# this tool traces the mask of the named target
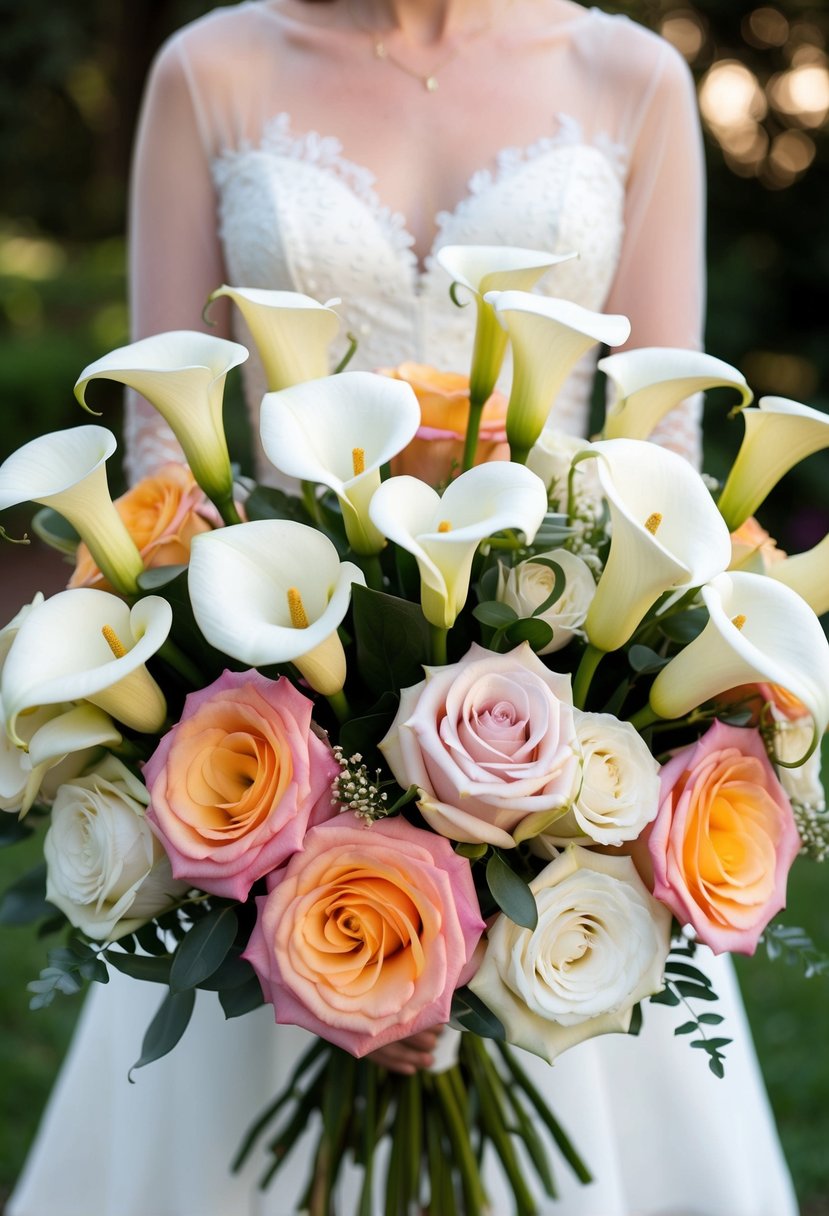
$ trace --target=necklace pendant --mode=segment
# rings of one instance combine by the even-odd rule
[[[373,49],[375,58],[382,60],[387,59],[387,51],[384,43],[380,40],[375,40]]]
[[[439,86],[437,78],[435,75],[431,74],[423,78],[423,85],[427,92],[432,93],[436,92]]]

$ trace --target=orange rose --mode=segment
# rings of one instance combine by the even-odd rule
[[[731,534],[732,556],[729,570],[752,569],[759,560],[761,573],[767,573],[772,565],[786,558],[786,552],[778,548],[775,540],[752,515],[738,529]]]
[[[394,475],[412,475],[434,486],[445,484],[460,467],[469,414],[469,377],[458,373],[439,371],[427,365],[403,362],[397,369],[381,369],[383,374],[408,383],[414,391],[421,408],[421,425],[414,439],[405,450],[391,461]],[[505,426],[508,401],[505,396],[496,390],[484,406],[475,460],[475,464],[510,459]]]
[[[172,462],[161,467],[154,476],[145,478],[115,501],[115,506],[129,533],[138,548],[146,568],[188,563],[192,536],[211,529],[211,524],[206,517],[211,509],[209,502],[187,466]],[[81,543],[77,549],[75,570],[67,585],[71,588],[92,586],[111,591],[85,544]]]

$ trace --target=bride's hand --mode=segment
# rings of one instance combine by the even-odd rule
[[[412,1075],[420,1069],[428,1068],[433,1062],[432,1053],[443,1030],[444,1026],[436,1026],[405,1039],[396,1041],[367,1054],[366,1058],[378,1066],[403,1075]]]

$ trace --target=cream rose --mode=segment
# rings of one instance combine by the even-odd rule
[[[575,729],[569,677],[550,672],[526,643],[507,654],[495,654],[475,644],[459,663],[427,669],[425,682],[403,691],[398,714],[380,748],[401,787],[418,786],[420,812],[435,831],[454,840],[510,847],[540,832],[571,805],[579,780],[579,750]]]
[[[554,562],[560,566],[566,579],[565,588],[556,601],[536,617],[553,628],[553,639],[537,653],[544,655],[560,650],[579,634],[596,589],[596,584],[590,569],[582,559],[567,550],[559,548],[539,554],[509,569],[500,563],[496,599],[514,610],[521,618],[533,616],[537,608],[548,599],[554,588],[555,574],[546,561]]]
[[[775,770],[783,788],[792,803],[799,808],[820,812],[826,809],[825,792],[821,774],[821,749],[817,747],[805,763],[793,768],[776,765]],[[811,741],[813,728],[809,714],[795,721],[775,713],[775,726],[773,747],[775,757],[787,763],[794,761],[805,754]]]
[[[544,856],[554,856],[553,846],[573,841],[584,845],[595,844],[615,846],[637,839],[645,827],[656,818],[660,799],[659,765],[634,727],[610,714],[586,713],[575,710],[576,735],[582,752],[582,783],[572,808],[535,842]]]
[[[629,857],[607,857],[571,845],[530,883],[538,909],[538,927],[529,931],[500,914],[490,929],[484,958],[469,986],[502,1021],[509,1041],[552,1062],[561,1052],[579,1042],[604,1033],[628,1030],[633,1007],[644,997],[659,990],[670,945],[671,913],[649,894]]]
[[[92,773],[60,786],[51,813],[51,825],[43,843],[47,869],[46,897],[77,927],[95,941],[115,940],[130,933],[164,910],[187,889],[188,884],[174,881],[168,860],[160,843],[156,840],[144,815],[149,796],[142,783],[116,758],[108,754]]]
[[[573,458],[582,451],[589,451],[592,445],[585,440],[552,430],[544,430],[531,450],[527,462],[529,468],[541,477],[547,487],[550,500],[562,509],[566,508],[569,489],[568,484]],[[584,460],[576,466],[573,489],[577,504],[581,507],[577,514],[584,514],[583,508],[587,508],[589,514],[597,514],[601,512],[602,494],[596,471],[596,460]]]

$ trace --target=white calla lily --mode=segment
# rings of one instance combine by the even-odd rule
[[[731,531],[735,530],[757,509],[784,474],[805,457],[829,446],[829,414],[788,399],[776,397],[763,397],[757,407],[744,410],[742,414],[745,424],[743,441],[719,499],[719,508]]]
[[[135,594],[138,575],[145,569],[140,554],[112,502],[107,483],[106,460],[116,451],[117,443],[113,433],[101,426],[87,425],[42,435],[13,452],[0,467],[0,511],[28,500],[52,508],[69,521],[87,545],[96,563],[112,585],[124,594]]]
[[[592,446],[598,455],[597,472],[610,509],[612,528],[610,552],[584,625],[590,644],[602,652],[616,650],[627,641],[648,610],[664,592],[699,586],[726,569],[732,553],[728,530],[702,479],[681,456],[642,440],[616,439],[600,441]]]
[[[661,419],[685,399],[695,393],[718,387],[732,387],[740,393],[739,408],[750,403],[754,397],[741,372],[723,361],[703,352],[663,347],[650,347],[628,350],[607,356],[598,362],[598,367],[612,382],[616,390],[615,398],[608,408],[603,431],[603,438],[647,438]]]
[[[679,718],[720,693],[748,683],[761,682],[779,685],[801,701],[812,716],[813,736],[811,747],[796,763],[800,763],[810,755],[829,723],[829,644],[812,609],[791,588],[765,575],[736,571],[719,574],[700,592],[710,615],[706,628],[658,673],[650,692],[650,707],[663,718]]]
[[[371,523],[368,513],[369,502],[380,483],[382,467],[411,442],[420,424],[420,408],[410,384],[368,372],[350,372],[304,383],[263,397],[260,426],[263,448],[274,466],[287,475],[328,486],[338,496],[350,546],[359,555],[377,554],[385,546],[384,538]]]
[[[428,485],[408,475],[389,479],[376,491],[370,506],[371,519],[382,534],[416,557],[421,578],[421,603],[426,620],[437,629],[449,629],[466,601],[473,558],[479,544],[493,534],[508,528],[520,530],[531,543],[547,511],[546,487],[539,477],[523,466],[507,462],[494,462],[469,469],[449,485],[442,497]]]
[[[768,575],[791,588],[807,603],[818,617],[829,611],[829,532],[821,541],[811,549],[772,564],[769,568]]]
[[[229,522],[238,522],[232,503],[232,475],[222,417],[223,392],[227,372],[247,360],[248,352],[242,345],[196,331],[171,331],[146,338],[111,352],[86,367],[75,384],[75,396],[86,409],[86,393],[89,383],[98,378],[115,380],[139,392],[159,411],[174,432],[195,478]]]
[[[323,534],[303,524],[282,520],[262,520],[201,534],[194,538],[188,574],[190,596],[195,618],[205,638],[220,651],[251,666],[293,663],[313,688],[329,697],[341,692],[346,676],[345,656],[337,631],[349,607],[352,583],[365,585],[365,576],[355,564],[341,561],[333,544]]]
[[[531,293],[513,290],[487,294],[487,302],[492,304],[511,341],[513,357],[513,378],[507,417],[507,434],[513,459],[523,462],[545,426],[556,396],[577,362],[590,348],[598,344],[617,346],[626,341],[630,333],[630,323],[626,317],[593,312],[567,300],[540,297]]]
[[[89,700],[120,722],[141,732],[157,732],[166,718],[166,703],[163,693],[144,665],[164,644],[172,624],[172,610],[168,602],[154,595],[140,599],[131,609],[117,596],[93,589],[79,588],[61,592],[29,610],[7,654],[0,680],[0,690],[9,738],[19,746],[26,746],[17,720],[33,707]]]
[[[264,369],[268,391],[274,392],[299,383],[325,376],[330,371],[329,348],[340,327],[340,320],[333,308],[301,293],[258,289],[235,288],[223,285],[211,294],[209,301],[228,296],[239,309],[255,343]]]

